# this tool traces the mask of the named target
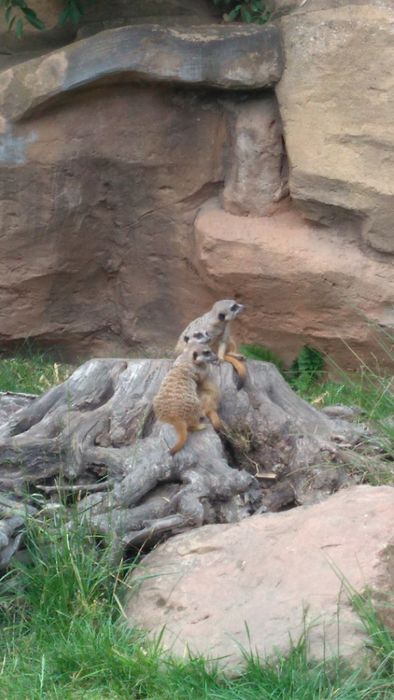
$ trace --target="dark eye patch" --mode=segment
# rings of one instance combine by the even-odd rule
[[[211,352],[209,350],[205,350],[204,352],[203,350],[203,355],[207,356],[211,355]]]
[[[193,359],[196,360],[198,356],[198,352],[196,351],[194,351],[193,354]]]
[[[196,332],[194,335],[195,338],[199,338],[198,339],[203,337],[203,333],[201,332]]]
[[[230,307],[230,311],[234,312],[235,311],[237,310],[238,306],[238,304],[234,303],[236,304],[234,304]]]
[[[218,318],[220,321],[224,321],[225,319],[225,315],[224,313],[220,313],[218,314]]]
[[[184,338],[184,342],[188,343],[189,341],[189,336],[185,335],[184,334],[183,340]]]

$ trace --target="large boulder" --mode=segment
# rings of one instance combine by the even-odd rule
[[[200,209],[195,224],[195,252],[200,275],[211,292],[217,296],[225,290],[239,293],[248,310],[239,320],[241,337],[276,350],[287,360],[292,361],[305,342],[335,357],[342,365],[351,367],[361,357],[368,363],[375,363],[374,353],[388,363],[389,357],[379,346],[379,326],[388,333],[394,324],[394,281],[393,268],[389,261],[376,260],[362,251],[352,238],[342,235],[339,227],[324,228],[305,221],[295,209],[279,212],[273,216],[240,218],[222,210],[215,199]]]
[[[392,88],[394,65],[393,39],[394,29],[394,10],[391,2],[347,2],[343,0],[328,7],[325,2],[301,3],[302,7],[281,19],[285,59],[285,71],[277,89],[290,165],[290,191],[293,198],[308,217],[324,223],[343,221],[359,236],[361,242],[381,252],[394,253],[393,213],[394,201],[394,128],[392,116],[394,112],[394,92]]]
[[[161,637],[164,646],[182,657],[187,650],[232,665],[243,663],[243,649],[265,656],[288,652],[292,642],[297,642],[307,628],[310,657],[326,660],[336,653],[353,660],[365,650],[366,637],[361,623],[351,606],[348,587],[361,594],[368,587],[379,603],[378,610],[384,622],[390,626],[390,607],[393,603],[394,488],[358,486],[340,492],[322,503],[267,515],[256,515],[237,524],[205,526],[196,531],[175,537],[149,554],[128,580],[132,588],[125,607],[130,624],[140,626]]]

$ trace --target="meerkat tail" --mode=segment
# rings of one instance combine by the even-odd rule
[[[186,443],[188,435],[187,423],[180,420],[173,424],[176,431],[178,438],[177,442],[170,450],[170,454],[173,455],[182,449]]]
[[[211,423],[214,428],[214,429],[218,431],[222,429],[223,425],[223,424],[217,412],[213,410],[209,410],[206,414]]]
[[[226,354],[238,360],[245,360],[245,356],[240,353],[238,353],[231,351],[230,353],[229,350]]]
[[[228,362],[232,365],[235,370],[237,374],[237,389],[240,390],[245,385],[246,377],[247,372],[246,371],[245,363],[233,357],[232,355],[226,354],[223,359]]]

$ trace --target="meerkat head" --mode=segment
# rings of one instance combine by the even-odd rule
[[[244,309],[244,305],[240,304],[233,300],[220,300],[214,304],[212,309],[218,322],[227,322],[231,321],[239,315]]]
[[[189,335],[185,335],[184,334],[183,339],[186,344],[190,342],[191,341],[195,341],[199,343],[205,344],[209,343],[212,339],[211,335],[208,331],[204,330],[199,330]]]
[[[191,359],[194,365],[200,365],[206,363],[217,363],[218,361],[217,355],[209,348],[209,346],[200,342],[190,340],[185,351]]]

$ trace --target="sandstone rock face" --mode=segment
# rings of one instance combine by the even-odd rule
[[[172,346],[193,304],[210,307],[212,299],[187,261],[190,254],[188,236],[198,206],[214,191],[222,177],[222,152],[225,131],[222,112],[211,97],[133,86],[99,88],[73,96],[67,103],[13,127],[3,138],[0,175],[0,218],[2,222],[0,266],[0,342],[4,345],[23,337],[41,339],[45,345],[60,344],[72,355],[126,351],[137,344]]]
[[[393,213],[394,203],[394,129],[392,116],[394,112],[394,92],[392,88],[392,76],[394,68],[393,40],[394,34],[394,9],[391,3],[357,3],[335,3],[335,9],[316,9],[319,5],[309,4],[281,20],[286,68],[277,90],[290,165],[290,194],[308,217],[326,224],[348,219],[366,244],[381,252],[394,253]]]
[[[320,0],[275,2],[277,13],[286,13],[276,26],[215,25],[179,26],[206,18],[212,10],[211,2],[184,0],[117,1],[110,6],[102,1],[88,12],[80,32],[90,36],[43,56],[17,64],[0,73],[0,270],[0,344],[5,347],[28,337],[45,346],[61,346],[68,356],[135,352],[161,353],[172,347],[181,329],[193,318],[206,311],[217,298],[238,297],[248,304],[248,312],[239,322],[240,340],[267,344],[291,361],[304,343],[312,344],[355,366],[359,359],[344,351],[343,339],[367,361],[376,350],[369,321],[391,330],[393,326],[393,283],[391,245],[392,166],[390,135],[392,131],[389,60],[390,14],[386,1],[371,11],[371,4],[357,3],[357,24],[349,24],[351,11],[344,0],[330,0],[336,28]],[[290,195],[307,216],[318,220],[319,226],[304,223],[287,199],[287,149],[290,163]],[[278,26],[284,37],[287,67],[279,89],[281,114],[270,87],[282,76],[283,62]],[[198,209],[216,196],[223,208],[210,213],[205,206],[192,232]],[[369,73],[363,70],[361,45],[367,32],[366,50]],[[98,29],[127,21],[137,24],[92,34]],[[355,55],[355,77],[350,59],[340,71],[339,59],[346,61],[349,52]],[[154,18],[158,12],[158,25],[139,24],[140,18]],[[285,126],[286,149],[282,137],[282,118]],[[371,86],[365,97],[363,79]],[[55,17],[48,16],[48,32]]]
[[[105,32],[38,59],[18,65],[0,74],[0,218],[4,224],[0,249],[2,284],[0,342],[5,345],[26,337],[37,339],[46,346],[60,343],[69,355],[128,351],[131,346],[170,348],[182,327],[194,316],[212,305],[213,299],[195,273],[189,239],[197,208],[220,188],[223,177],[226,124],[223,107],[216,95],[127,85],[101,86],[101,81],[167,81],[236,87],[250,80],[258,87],[280,76],[280,49],[276,29],[227,27],[188,31],[142,26]],[[90,92],[73,92],[83,84]]]
[[[238,215],[263,216],[270,213],[273,204],[281,199],[287,192],[287,161],[282,138],[282,126],[276,100],[270,95],[265,98],[251,100],[238,104],[234,114],[230,116],[232,127],[230,134],[231,149],[229,161],[225,176],[225,183],[222,198],[222,205],[225,210]]]
[[[388,330],[394,325],[394,278],[392,264],[373,260],[359,249],[355,240],[347,239],[335,228],[323,228],[307,222],[294,210],[281,212],[271,217],[242,219],[225,212],[213,201],[201,209],[195,223],[195,250],[201,276],[214,295],[218,296],[223,289],[238,292],[248,311],[236,322],[244,339],[275,349],[289,361],[294,358],[304,343],[308,343],[338,358],[343,365],[352,364],[352,357],[344,343],[370,362],[369,353],[374,347],[377,324]]]
[[[221,21],[220,13],[210,0],[132,0],[112,0],[110,4],[105,0],[96,0],[93,5],[85,7],[85,13],[78,30],[78,37],[84,37],[106,29],[133,24],[141,24],[152,23],[171,26],[178,25],[187,25],[210,24]]]
[[[213,525],[172,539],[147,556],[131,577],[130,583],[140,584],[129,597],[126,610],[131,624],[141,626],[156,635],[163,631],[163,644],[181,657],[187,650],[216,658],[227,664],[243,663],[241,648],[269,656],[278,649],[284,654],[290,649],[290,637],[295,643],[309,625],[308,643],[311,657],[322,659],[337,654],[350,658],[362,652],[366,640],[360,621],[351,608],[342,578],[359,593],[369,587],[382,599],[393,603],[393,558],[394,488],[358,486],[340,492],[322,503],[277,514],[257,515],[234,525]]]

